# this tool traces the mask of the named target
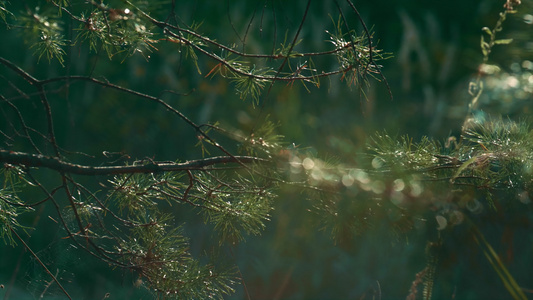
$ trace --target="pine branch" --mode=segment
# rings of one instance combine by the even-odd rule
[[[141,173],[168,172],[173,171],[196,170],[215,165],[232,163],[243,164],[258,162],[267,162],[268,160],[256,157],[248,156],[221,156],[189,161],[184,163],[174,163],[150,161],[146,164],[138,165],[114,166],[91,166],[69,163],[57,158],[43,155],[9,151],[0,149],[0,162],[6,164],[23,165],[27,167],[42,167],[58,171],[72,174],[93,176],[96,175],[111,175]]]

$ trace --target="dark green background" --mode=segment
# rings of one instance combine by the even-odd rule
[[[494,25],[502,8],[503,1],[376,1],[355,3],[367,25],[373,28],[375,45],[394,57],[380,62],[395,99],[390,99],[385,83],[372,80],[365,99],[354,86],[350,88],[338,77],[323,80],[320,89],[308,85],[310,93],[300,84],[277,83],[270,92],[261,96],[259,105],[254,108],[250,100],[242,101],[234,91],[234,85],[221,77],[204,78],[215,63],[199,54],[200,75],[191,61],[184,59],[171,43],[154,44],[160,50],[151,54],[148,61],[141,55],[109,61],[105,54],[89,53],[86,45],[68,47],[65,67],[42,58],[40,63],[24,40],[24,30],[2,26],[0,54],[39,79],[63,75],[89,75],[160,97],[198,123],[219,122],[227,128],[248,132],[268,116],[279,125],[278,133],[285,136],[285,140],[322,157],[333,157],[348,165],[355,163],[369,136],[378,131],[412,135],[415,140],[426,135],[442,140],[459,132],[469,104],[468,85],[482,60],[480,45],[481,27]],[[425,243],[434,228],[422,228],[398,240],[379,227],[342,245],[335,245],[328,233],[320,230],[306,210],[309,205],[302,194],[284,189],[276,202],[272,220],[262,235],[251,237],[235,247],[222,246],[228,262],[239,266],[251,299],[405,299],[415,275],[425,267]],[[195,132],[182,121],[154,103],[77,81],[67,91],[61,90],[51,101],[59,144],[68,150],[81,151],[101,159],[101,151],[124,152],[135,158],[153,157],[158,160],[183,160],[201,158]],[[264,3],[252,1],[178,1],[176,13],[184,23],[203,22],[199,32],[224,44],[238,44],[252,18],[245,51],[271,53],[273,43],[280,44],[286,31],[291,41],[305,9],[306,1],[269,1],[263,15]],[[39,228],[24,235],[27,242],[58,276],[75,299],[103,299],[107,292],[111,299],[151,299],[150,292],[134,286],[136,276],[126,271],[109,269],[105,264],[72,247],[62,231],[47,215],[55,215],[51,208],[45,207],[23,217],[21,222]],[[533,61],[532,26],[524,21],[524,15],[533,13],[532,3],[525,3],[505,23],[501,38],[516,38],[512,45],[496,47],[490,59],[503,70],[492,77],[481,99],[482,116],[501,115],[513,118],[528,116],[531,109],[533,79],[533,68],[523,61]],[[479,252],[473,251],[458,231],[455,244],[445,247],[449,261],[444,261],[436,279],[434,299],[508,299],[503,285]],[[16,247],[0,244],[0,271],[1,297],[10,288],[10,299],[37,299],[46,288],[49,278],[19,243]],[[338,13],[333,1],[314,1],[300,36],[304,40],[295,50],[305,52],[330,50],[326,30],[331,31]],[[185,229],[191,239],[191,250],[196,256],[217,245],[209,228],[203,225],[201,218],[173,207],[177,225],[186,222]],[[509,268],[520,284],[531,287],[531,236],[525,228],[515,234],[524,238],[516,241],[514,260],[509,262]],[[43,129],[44,115],[35,103],[20,104],[27,116],[28,125]],[[0,67],[0,89],[11,92],[6,80],[12,80],[23,86],[6,67]],[[351,28],[363,29],[344,1],[342,6]],[[503,229],[487,222],[491,241],[498,244]],[[44,294],[46,299],[65,299],[53,283]],[[77,33],[77,26],[63,16],[63,25],[72,39]],[[525,83],[511,89],[505,84],[511,74]],[[236,293],[229,299],[246,299],[244,285],[236,285]],[[95,187],[106,178],[79,178],[86,184]],[[402,57],[402,49],[417,42],[419,47]],[[327,70],[335,67],[332,59],[318,66]],[[17,144],[12,149],[26,151],[29,145]],[[276,27],[270,9],[273,4],[276,15]],[[12,2],[15,15],[22,7]],[[79,162],[95,162],[80,155]],[[181,94],[161,93],[169,88]],[[414,25],[406,30],[405,21]]]

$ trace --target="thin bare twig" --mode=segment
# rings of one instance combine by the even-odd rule
[[[72,299],[68,292],[65,289],[57,279],[49,270],[46,266],[40,259],[37,255],[25,242],[11,226],[10,227],[8,223],[6,223],[9,228],[11,231],[24,246],[44,269],[45,271],[53,280],[67,297],[68,299]]]

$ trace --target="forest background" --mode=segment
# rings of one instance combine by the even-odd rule
[[[356,4],[361,17],[373,33],[373,44],[390,58],[378,62],[386,82],[377,74],[366,83],[349,84],[340,76],[322,80],[319,87],[298,82],[275,84],[270,91],[267,87],[257,99],[242,99],[231,81],[209,73],[217,63],[200,55],[197,64],[185,58],[176,48],[154,44],[154,49],[125,58],[116,56],[110,61],[104,51],[97,53],[85,47],[67,47],[63,63],[35,54],[11,20],[2,25],[0,55],[41,79],[67,74],[87,74],[152,95],[161,95],[162,91],[173,90],[179,97],[164,96],[181,112],[199,124],[219,122],[219,126],[240,132],[248,132],[268,119],[278,125],[275,130],[291,149],[337,163],[357,165],[375,134],[387,132],[392,136],[408,135],[416,142],[427,136],[445,143],[452,136],[459,139],[472,99],[468,86],[478,75],[483,56],[480,46],[481,28],[495,25],[503,8],[503,1],[455,1],[378,1]],[[409,295],[417,274],[427,266],[426,241],[435,239],[438,222],[402,236],[392,235],[389,227],[376,225],[362,235],[332,239],[330,231],[322,229],[309,214],[309,204],[300,190],[284,187],[276,198],[270,220],[260,235],[247,235],[244,242],[221,245],[222,261],[237,265],[242,280],[228,299],[402,299]],[[101,153],[102,149],[140,159],[148,157],[163,161],[200,159],[202,155],[194,131],[184,130],[181,120],[168,117],[157,105],[116,94],[101,98],[98,90],[85,87],[78,90],[72,85],[68,102],[55,106],[57,139],[70,142],[69,147],[88,153]],[[177,1],[175,9],[177,16],[186,24],[201,24],[197,31],[212,39],[241,47],[246,36],[245,52],[264,53],[292,40],[306,8],[307,1]],[[45,206],[36,214],[24,215],[20,222],[38,227],[38,234],[22,234],[24,239],[76,299],[151,299],[154,295],[134,272],[113,268],[73,247],[64,233],[49,216],[55,211]],[[533,4],[524,1],[516,14],[508,15],[500,36],[513,39],[512,44],[495,46],[490,56],[490,63],[498,67],[486,72],[485,85],[475,117],[482,121],[502,117],[519,122],[530,114],[533,85]],[[484,256],[459,235],[439,265],[433,299],[498,299],[508,297],[508,291]],[[10,299],[65,299],[61,291],[20,243],[0,245],[0,295]],[[514,230],[523,238],[515,240],[511,255],[504,238],[507,227],[484,220],[482,229],[487,239],[506,260],[508,268],[517,280],[529,278],[533,240],[528,225]],[[311,3],[301,33],[298,49],[307,52],[325,48],[338,21],[338,9],[332,0]],[[171,206],[171,211],[191,239],[190,250],[193,255],[203,255],[207,250],[219,247],[211,229],[200,219]],[[343,3],[350,26],[363,36],[363,28],[354,14]],[[1,89],[8,89],[7,68],[2,67]],[[75,25],[64,22],[72,37],[76,35]],[[276,10],[276,19],[263,11],[271,6]],[[12,12],[23,10],[23,5],[12,3]],[[161,1],[161,11],[168,10],[169,2]],[[520,281],[525,287],[533,288],[531,281]]]

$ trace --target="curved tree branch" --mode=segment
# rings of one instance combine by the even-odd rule
[[[182,163],[174,163],[150,161],[146,164],[138,165],[112,166],[91,166],[69,163],[54,157],[37,154],[31,154],[4,150],[0,149],[0,162],[5,164],[20,165],[37,168],[42,167],[58,171],[72,174],[93,176],[96,175],[116,175],[121,174],[144,173],[165,172],[203,169],[209,166],[232,163],[239,164],[245,164],[257,162],[268,162],[268,160],[260,158],[248,156],[221,156],[195,160]]]

